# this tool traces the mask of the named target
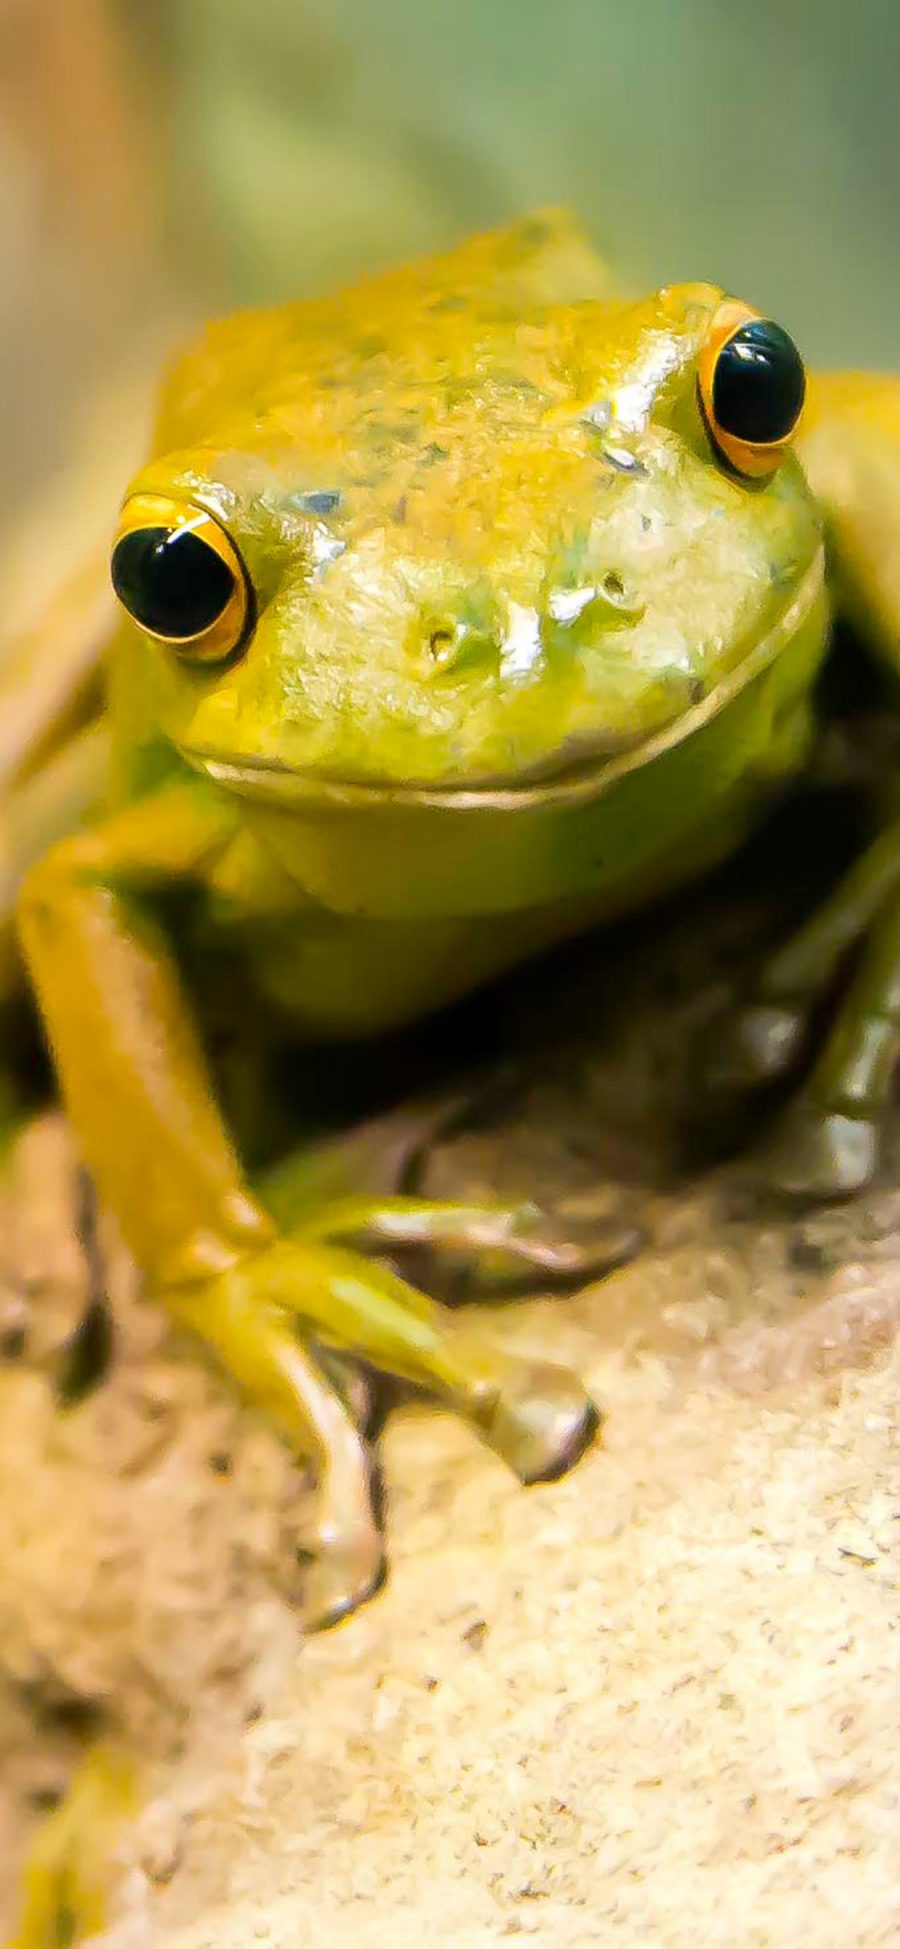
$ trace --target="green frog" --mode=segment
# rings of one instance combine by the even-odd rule
[[[597,1428],[597,1409],[576,1375],[497,1345],[464,1309],[444,1309],[391,1268],[388,1254],[405,1245],[503,1253],[545,1267],[554,1253],[535,1207],[474,1206],[363,1191],[302,1148],[256,1176],[218,1105],[208,1056],[203,981],[194,989],[184,942],[201,940],[237,988],[250,1057],[265,1044],[377,1035],[427,1015],[529,956],[685,886],[735,850],[812,751],[815,691],[835,600],[891,667],[900,643],[900,386],[888,376],[808,377],[788,332],[710,283],[685,283],[626,300],[571,220],[551,212],[320,300],[240,315],[210,327],[165,379],[152,456],[126,491],[110,560],[121,620],[112,644],[99,641],[89,578],[21,664],[29,740],[7,754],[8,898],[82,1154],[160,1303],[196,1334],[287,1441],[316,1460],[321,1511],[306,1609],[310,1625],[331,1624],[374,1593],[385,1571],[355,1362],[413,1384],[463,1416],[525,1482],[551,1478],[574,1463]],[[847,1195],[872,1175],[900,1024],[900,837],[889,821],[828,904],[763,970],[732,1031],[736,1067],[761,1082],[796,1067],[811,1013],[855,950],[855,979],[783,1125],[772,1171],[794,1192]],[[104,718],[87,721],[88,677],[102,664],[108,688]]]

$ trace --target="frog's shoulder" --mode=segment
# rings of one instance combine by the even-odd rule
[[[171,365],[163,386],[157,425],[156,451],[191,443],[238,400],[251,398],[287,360],[302,359],[304,345],[319,351],[329,341],[337,347],[364,334],[374,347],[407,333],[426,315],[456,310],[503,309],[517,311],[545,305],[562,305],[617,295],[614,278],[574,217],[565,210],[540,210],[505,228],[476,235],[445,252],[412,260],[324,297],[271,308],[244,311],[214,323]]]

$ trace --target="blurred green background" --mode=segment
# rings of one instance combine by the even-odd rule
[[[202,216],[232,290],[277,292],[497,220],[547,200],[575,203],[608,251],[642,281],[709,276],[788,317],[817,359],[891,362],[899,355],[900,5],[891,0],[516,0],[189,0],[172,13],[170,44],[178,97],[178,142],[202,196]]]
[[[64,454],[70,409],[113,361],[135,356],[146,322],[315,289],[547,201],[572,203],[631,283],[709,276],[783,318],[817,362],[899,364],[900,6],[897,0],[636,0],[156,0],[0,0],[0,248],[8,271],[0,295],[4,450],[0,463],[0,513]]]

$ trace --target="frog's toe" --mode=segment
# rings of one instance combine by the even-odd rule
[[[514,1206],[431,1200],[410,1196],[377,1199],[351,1198],[331,1202],[306,1220],[304,1236],[340,1239],[371,1249],[382,1247],[428,1252],[429,1283],[441,1285],[441,1271],[464,1272],[467,1284],[481,1292],[538,1283],[572,1285],[607,1272],[634,1256],[644,1241],[640,1228],[629,1214],[610,1211],[588,1222],[552,1215],[529,1203]]]
[[[835,1200],[851,1196],[870,1182],[878,1165],[880,1132],[877,1124],[868,1119],[852,1117],[836,1111],[824,1112],[802,1098],[792,1105],[759,1155],[758,1167],[769,1186],[785,1196],[815,1200]]]
[[[644,1232],[630,1214],[613,1211],[594,1220],[574,1220],[528,1204],[513,1216],[504,1235],[499,1228],[493,1241],[487,1228],[481,1237],[474,1226],[469,1241],[471,1282],[482,1292],[535,1281],[571,1286],[605,1274],[634,1258],[645,1242]]]
[[[514,1379],[505,1384],[482,1421],[483,1437],[525,1484],[554,1480],[571,1469],[598,1434],[602,1419],[596,1404],[573,1373],[552,1363],[520,1362]]]
[[[364,1522],[338,1529],[322,1526],[306,1571],[301,1611],[302,1626],[309,1633],[327,1630],[349,1616],[376,1595],[387,1578],[387,1562],[382,1538],[373,1518],[371,1524]]]

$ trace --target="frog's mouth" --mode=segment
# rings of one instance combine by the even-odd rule
[[[476,784],[380,783],[345,780],[296,770],[282,761],[223,754],[183,745],[178,748],[187,763],[230,792],[282,809],[359,810],[381,806],[433,807],[457,811],[495,809],[499,811],[588,799],[610,789],[623,775],[649,765],[671,748],[688,740],[721,713],[736,696],[771,666],[809,621],[824,593],[824,551],[820,549],[778,619],[735,666],[696,703],[656,734],[613,756],[601,749],[582,751],[577,760],[510,778],[480,781]]]

